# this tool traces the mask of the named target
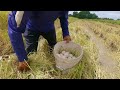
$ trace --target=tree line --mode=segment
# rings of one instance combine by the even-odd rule
[[[75,17],[81,19],[101,19],[114,20],[110,18],[100,18],[94,13],[90,13],[90,11],[79,11],[81,12],[74,11],[73,14],[69,14],[69,16]],[[119,18],[118,20],[120,20]]]

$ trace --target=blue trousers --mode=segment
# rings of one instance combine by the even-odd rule
[[[38,42],[40,35],[41,35],[47,40],[50,47],[50,51],[51,51],[56,43],[56,34],[55,30],[51,30],[51,31],[46,33],[44,32],[35,32],[31,30],[27,29],[26,29],[24,33],[24,35],[26,43],[26,51],[28,55],[30,52],[37,52]]]

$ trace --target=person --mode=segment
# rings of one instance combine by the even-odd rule
[[[63,40],[65,40],[67,42],[71,41],[71,38],[69,34],[68,25],[68,11],[11,11],[11,12],[8,17],[8,32],[11,43],[14,50],[14,52],[15,52],[19,62],[18,63],[18,70],[22,71],[26,71],[29,70],[28,63],[25,62],[29,60],[28,59],[27,55],[31,52],[37,51],[38,41],[40,35],[41,35],[47,40],[50,47],[53,48],[56,43],[56,34],[55,30],[54,21],[58,18],[60,19],[61,29],[62,27]],[[23,42],[22,33],[24,33],[24,35],[26,43],[26,50]]]

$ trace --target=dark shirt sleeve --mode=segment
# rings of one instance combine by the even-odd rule
[[[16,16],[17,11],[12,11],[11,14],[8,15],[8,32],[11,43],[15,53],[17,56],[19,61],[21,62],[25,60],[27,60],[27,56],[24,45],[23,41],[22,34],[25,30],[26,26],[26,24],[31,15],[31,12],[27,11],[24,11],[24,12],[21,19],[21,23],[18,25],[15,18]]]
[[[62,30],[63,34],[63,37],[67,36],[68,34],[69,36],[68,23],[68,11],[63,11],[62,13],[61,11],[61,16],[59,17]]]

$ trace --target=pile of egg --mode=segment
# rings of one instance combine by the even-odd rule
[[[63,51],[59,54],[57,54],[57,56],[63,58],[63,59],[67,59],[72,60],[77,58],[69,52],[65,51]]]

